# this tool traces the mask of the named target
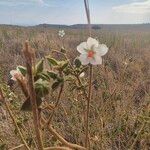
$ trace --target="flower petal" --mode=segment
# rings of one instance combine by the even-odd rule
[[[12,75],[11,79],[15,81],[16,81],[15,75],[19,73],[18,72],[17,70],[11,70],[10,73],[11,77]]]
[[[88,60],[87,54],[81,54],[79,57],[80,62],[81,60],[82,65],[86,65],[89,64],[89,58]]]
[[[99,46],[94,48],[94,49],[98,55],[103,56],[108,52],[108,47],[104,44],[100,44]]]
[[[19,72],[16,70],[11,70],[10,72],[11,76],[15,76],[13,75]]]
[[[93,47],[98,47],[98,43],[99,44],[97,40],[93,38],[89,37],[87,40],[88,49],[91,49]]]
[[[82,54],[86,54],[87,53],[85,49],[87,49],[87,43],[86,42],[82,42],[81,44],[77,46],[77,48],[78,52]]]
[[[93,65],[95,65],[102,64],[102,60],[101,56],[97,55],[94,55],[96,56],[92,59],[90,59],[90,63]]]

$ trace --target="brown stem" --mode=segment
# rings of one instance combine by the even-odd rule
[[[76,144],[69,143],[68,141],[67,141],[55,131],[51,125],[48,126],[48,131],[57,139],[63,144],[67,147],[71,148],[72,149],[86,150],[87,149],[83,147]],[[43,123],[45,124],[46,122],[47,121],[43,118],[41,118]]]
[[[25,45],[24,53],[26,61],[26,64],[28,76],[28,87],[30,99],[32,107],[33,117],[33,121],[36,135],[38,148],[40,150],[44,150],[41,136],[40,129],[40,124],[38,110],[36,100],[36,94],[34,88],[34,83],[32,69],[32,57],[30,51],[28,42],[26,42]]]
[[[63,84],[60,88],[60,89],[56,103],[52,113],[51,114],[49,118],[47,123],[45,124],[47,125],[51,124],[51,122],[56,110],[60,101],[60,100],[63,90],[64,85]]]
[[[89,88],[89,92],[87,95],[86,89],[83,88],[82,90],[87,101],[87,110],[85,128],[86,132],[85,135],[86,133],[86,137],[85,144],[87,149],[87,145],[89,148],[90,142],[87,141],[89,141],[88,134],[89,130],[88,132],[89,128],[88,130],[89,126],[88,128],[89,124],[88,126],[89,122],[89,107],[91,98],[91,94],[92,80],[92,75],[93,73],[92,72],[93,68],[92,70],[92,65],[90,65],[90,77]],[[67,57],[66,54],[60,52],[56,50],[55,50],[52,52],[60,53],[64,56],[66,60],[68,60],[70,66],[73,71],[74,69],[71,63]],[[80,76],[76,76],[77,79],[79,84],[82,86],[83,85],[79,77]]]
[[[15,147],[8,150],[14,150],[19,149],[24,146],[26,145],[22,144],[20,145]]]
[[[90,149],[89,145],[90,147],[89,134],[89,119],[90,105],[91,98],[92,92],[92,80],[93,70],[92,65],[90,65],[90,69],[89,82],[89,89],[88,94],[87,105],[86,116],[85,131],[85,137],[86,135],[85,140],[85,147],[88,149]]]
[[[30,149],[24,138],[22,133],[21,132],[20,128],[18,126],[15,118],[9,106],[6,101],[2,91],[0,87],[0,96],[8,112],[10,116],[13,121],[14,124],[16,128],[23,143],[27,150],[31,150]]]

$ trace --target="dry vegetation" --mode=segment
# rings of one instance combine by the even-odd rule
[[[98,39],[101,43],[105,43],[110,49],[108,54],[104,58],[103,65],[94,67],[93,88],[90,116],[90,132],[91,150],[125,150],[129,149],[142,150],[148,150],[150,146],[150,111],[149,113],[150,96],[150,34],[149,30],[141,29],[137,27],[130,29],[130,27],[123,30],[123,28],[117,29],[112,28],[108,29],[94,30],[92,32],[92,36]],[[7,83],[10,77],[9,72],[18,65],[24,65],[24,59],[22,53],[22,46],[25,40],[28,39],[32,48],[36,49],[36,57],[39,59],[47,55],[53,50],[60,50],[63,44],[67,52],[67,54],[72,61],[77,55],[76,47],[81,41],[85,41],[88,37],[88,33],[86,30],[72,29],[65,29],[66,35],[61,41],[57,34],[59,30],[46,28],[30,28],[2,26],[0,28],[0,59],[1,81]],[[85,98],[80,90],[71,91],[70,85],[65,85],[65,89],[61,98],[61,103],[58,107],[58,109],[53,118],[53,124],[55,128],[67,141],[81,145],[84,145],[84,130],[85,108],[84,104]],[[15,83],[11,89],[15,94],[9,96],[10,91],[3,82],[3,86],[7,89],[7,99],[9,97],[10,107],[17,119],[17,122],[28,144],[33,149],[35,138],[31,129],[32,125],[31,120],[31,113],[20,111],[24,98],[20,92],[20,90]],[[7,150],[20,144],[21,142],[3,103],[0,103],[0,150]],[[53,137],[48,131],[44,131],[44,146],[55,145],[61,145],[58,140]],[[58,92],[50,92],[50,93],[46,100],[50,104],[55,103]],[[87,82],[88,70],[82,82]],[[57,59],[62,59],[60,55],[56,55]],[[19,150],[24,150],[22,146]],[[46,114],[49,112],[43,112]]]

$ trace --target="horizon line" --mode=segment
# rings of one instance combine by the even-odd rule
[[[10,26],[8,25],[13,26],[23,26],[21,27],[31,26],[46,25],[55,25],[66,26],[81,25],[89,25],[87,23],[83,23],[71,24],[59,24],[55,23],[57,24],[53,23],[46,23],[32,24],[14,24],[4,23],[0,23],[0,25],[6,25]],[[94,23],[92,24],[90,25],[143,25],[150,24],[150,23]]]

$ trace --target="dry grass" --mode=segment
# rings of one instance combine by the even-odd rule
[[[107,44],[110,49],[108,54],[104,58],[104,62],[102,66],[98,66],[94,68],[94,72],[93,91],[90,116],[90,137],[92,150],[125,150],[129,149],[142,150],[148,150],[150,146],[150,113],[148,108],[150,101],[150,43],[150,32],[147,30],[132,29],[128,28],[126,30],[120,29],[116,30],[112,29],[108,29],[104,29],[92,31],[92,36],[97,38],[102,43]],[[86,40],[89,33],[85,30],[75,30],[67,29],[65,38],[61,41],[57,35],[58,30],[45,28],[16,28],[4,26],[0,28],[0,68],[3,75],[3,79],[7,82],[9,78],[9,71],[13,69],[18,65],[23,64],[22,45],[26,39],[29,39],[32,47],[36,49],[36,55],[38,59],[50,53],[51,49],[59,49],[63,44],[67,50],[68,57],[72,60],[77,56],[76,46],[82,41]],[[65,90],[61,99],[62,100],[57,113],[55,115],[53,123],[58,131],[69,141],[75,143],[83,145],[84,141],[84,129],[85,109],[82,102],[86,101],[80,91],[67,92],[71,89],[69,85],[65,85]],[[14,147],[20,144],[19,138],[16,138],[16,131],[2,104],[0,107],[0,150],[6,150],[13,146]],[[20,112],[20,108],[23,101],[22,95],[17,93],[19,90],[15,84],[13,90],[15,94],[11,102],[11,108],[18,117],[17,118],[18,123],[25,136],[28,143],[34,145],[34,137],[32,137],[31,124],[31,117],[30,113]],[[47,146],[59,144],[59,142],[45,131],[44,137],[48,140],[43,144]],[[54,103],[58,93],[51,93],[48,98],[48,102]],[[84,80],[86,83],[86,77]]]

